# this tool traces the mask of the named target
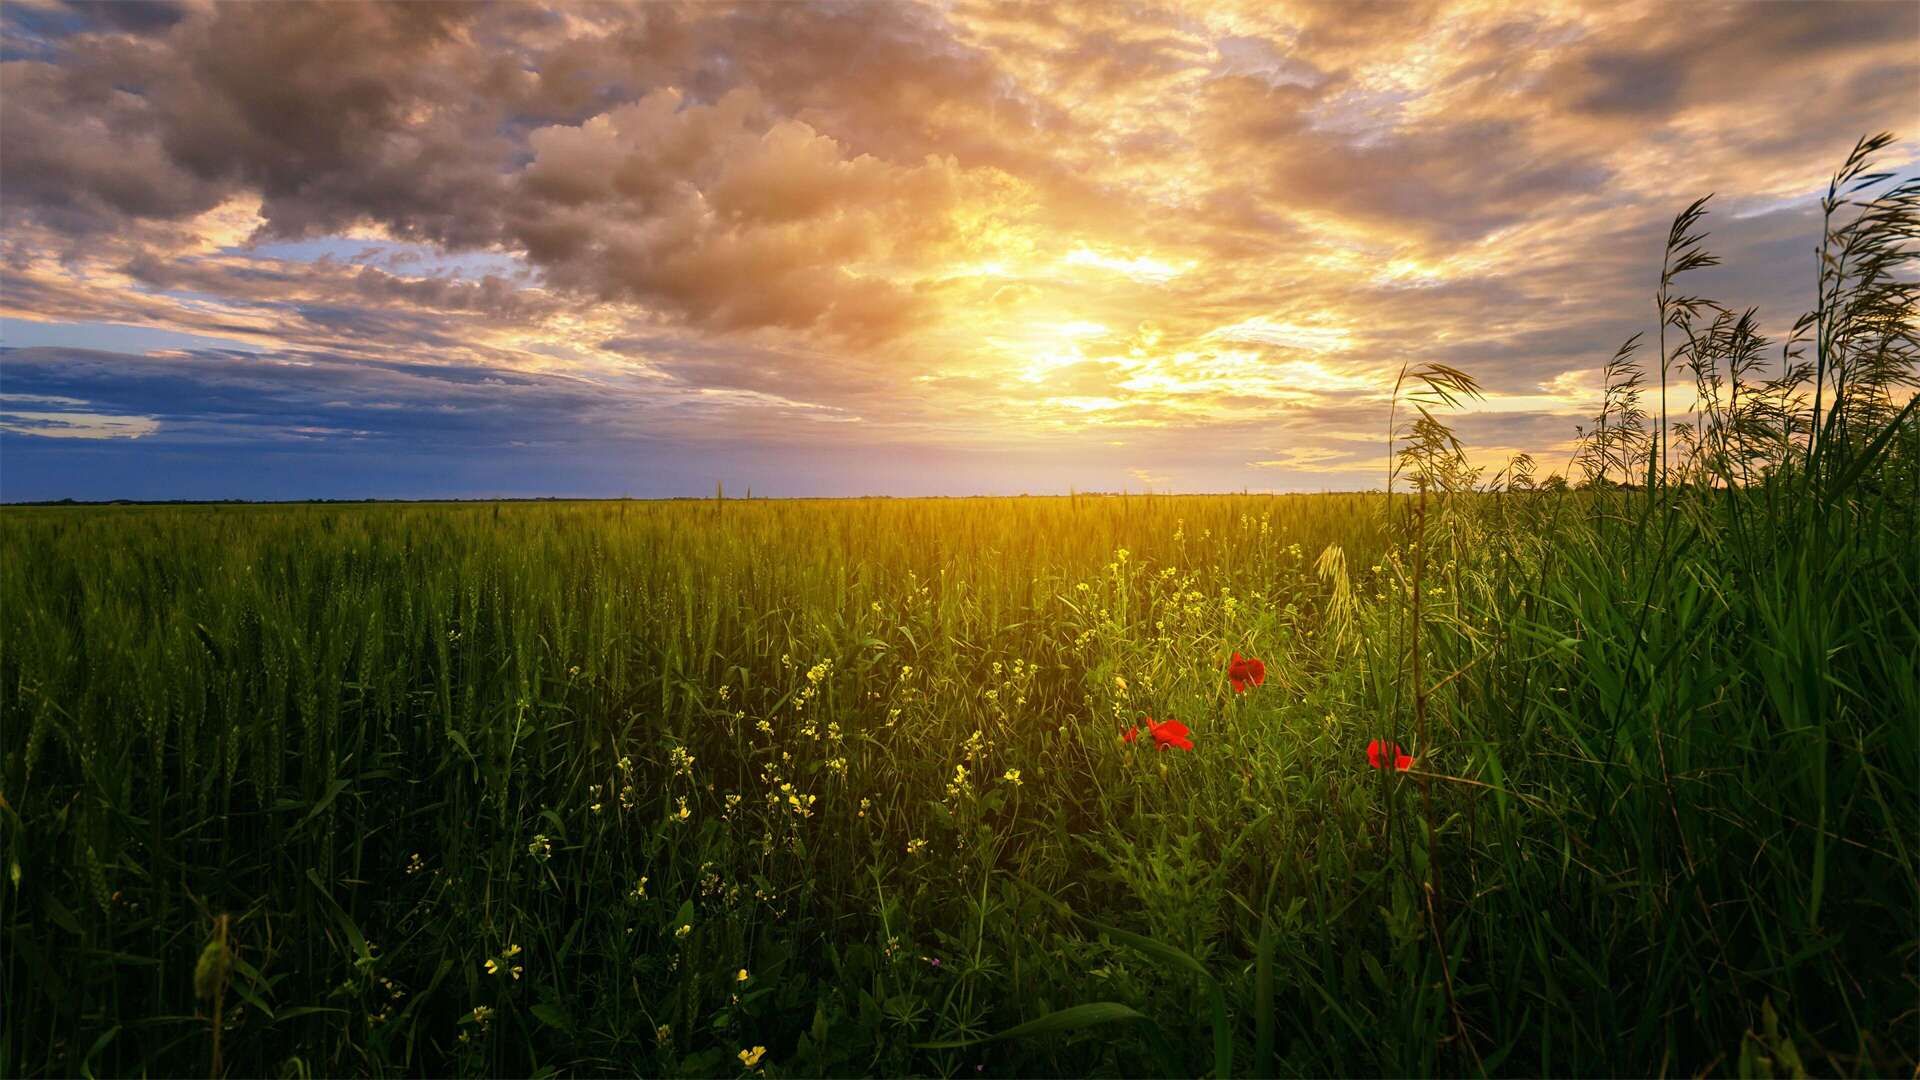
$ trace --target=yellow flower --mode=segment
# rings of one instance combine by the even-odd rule
[[[744,968],[740,968],[736,975],[736,982],[744,983],[749,980],[750,976],[749,971]]]
[[[1021,786],[1022,784],[1020,769],[1008,769],[1003,775],[1003,780],[1016,786]]]
[[[499,969],[498,960],[490,958],[485,963],[484,967],[487,974],[492,975],[497,974]]]
[[[914,838],[916,839],[910,839],[906,846],[906,850],[909,855],[918,855],[925,847],[928,842],[924,839]]]
[[[689,935],[692,928],[690,924],[682,923],[675,930],[676,937],[683,938]]]
[[[656,1029],[656,1040],[665,1044],[672,1036],[672,1030],[670,1025],[666,1024],[659,1024]]]
[[[759,1064],[766,1051],[765,1046],[755,1046],[749,1050],[742,1049],[737,1056],[745,1068],[754,1068]]]

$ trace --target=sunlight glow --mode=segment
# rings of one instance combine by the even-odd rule
[[[1061,260],[1064,265],[1078,267],[1090,267],[1123,275],[1137,282],[1161,283],[1182,275],[1193,268],[1195,263],[1191,260],[1176,264],[1142,255],[1126,258],[1106,254],[1081,246]]]

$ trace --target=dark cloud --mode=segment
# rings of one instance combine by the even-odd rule
[[[174,219],[212,209],[229,191],[227,184],[198,174],[173,156],[151,116],[149,102],[141,95],[76,75],[72,69],[40,61],[16,60],[0,63],[0,124],[6,132],[4,195],[0,195],[0,224],[15,226],[23,219],[39,219],[66,233],[84,235],[115,228],[126,218]]]
[[[0,351],[7,394],[83,401],[90,412],[152,416],[160,429],[149,437],[161,443],[247,443],[327,437],[404,443],[410,450],[499,447],[514,441],[579,442],[640,435],[608,401],[607,390],[570,378],[334,358],[198,350],[145,356],[72,349],[30,348]]]
[[[1829,76],[1844,69],[1851,56],[1885,51],[1889,45],[1920,45],[1920,4],[1784,0],[1770,3],[1699,3],[1650,9],[1644,18],[1617,22],[1565,49],[1547,83],[1576,111],[1624,119],[1663,122],[1687,105],[1758,100],[1775,91],[1796,90],[1806,98],[1832,93]],[[1862,111],[1878,111],[1876,101],[1855,100]]]
[[[1685,76],[1684,59],[1675,49],[1643,52],[1607,50],[1590,54],[1584,60],[1593,87],[1577,103],[1579,108],[1593,113],[1644,117],[1668,112],[1679,97]]]
[[[188,11],[186,5],[165,0],[115,0],[109,3],[102,0],[63,0],[66,9],[82,16],[95,26],[136,34],[149,34],[164,31],[186,18]]]

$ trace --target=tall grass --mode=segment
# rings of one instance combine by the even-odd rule
[[[0,1073],[718,1074],[1910,1073],[1919,1057],[1916,806],[1920,806],[1920,428],[1902,394],[1902,212],[1913,186],[1868,187],[1870,140],[1835,183],[1818,314],[1801,329],[1817,360],[1793,354],[1759,387],[1754,322],[1677,291],[1671,258],[1661,276],[1662,355],[1714,395],[1675,452],[1643,431],[1631,350],[1609,363],[1608,410],[1587,449],[1587,491],[1533,483],[1525,461],[1487,482],[1466,467],[1445,425],[1450,373],[1432,369],[1392,452],[1407,494],[645,504],[8,508],[0,516]],[[1196,748],[1163,753],[1118,737],[1142,715],[1186,721]],[[1266,660],[1266,684],[1236,697],[1222,668],[1233,650]],[[1374,737],[1407,745],[1412,770],[1369,770],[1363,747]],[[1676,235],[1704,252],[1697,213]]]

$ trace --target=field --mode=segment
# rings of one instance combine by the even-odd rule
[[[0,512],[0,1074],[1274,1075],[1369,1074],[1911,1074],[1919,1057],[1920,431],[1842,300],[1877,296],[1842,276],[1809,330],[1814,387],[1851,386],[1808,402],[1806,377],[1742,395],[1738,320],[1680,320],[1706,415],[1672,453],[1639,413],[1630,358],[1610,366],[1609,412],[1584,444],[1582,489],[1532,479],[1525,462],[1475,476],[1442,426],[1447,401],[1474,392],[1460,372],[1409,372],[1391,448],[1404,494],[224,507],[11,507]]]

